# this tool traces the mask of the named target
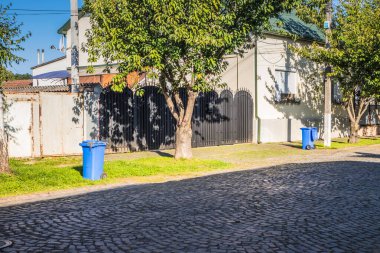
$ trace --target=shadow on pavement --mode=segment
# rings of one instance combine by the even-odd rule
[[[300,143],[282,143],[281,145],[289,147],[298,149],[302,149],[302,144]]]
[[[5,252],[67,251],[160,252],[217,252],[221,251],[252,252],[309,252],[317,250],[323,252],[375,252],[380,249],[380,163],[374,159],[380,158],[378,154],[370,154],[367,162],[359,161],[347,161],[293,164],[287,164],[266,168],[213,175],[179,181],[120,188],[51,200],[0,208],[0,238],[11,239],[14,243],[12,247],[6,248]]]
[[[355,157],[360,157],[380,159],[380,154],[367,153],[361,152],[356,152],[357,155],[352,156]]]

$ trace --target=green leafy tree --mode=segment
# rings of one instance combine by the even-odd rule
[[[327,4],[332,0],[301,0],[298,4],[296,8],[296,12],[299,17],[307,23],[314,24],[318,26],[319,28],[323,29],[324,22],[326,19],[326,10]]]
[[[2,68],[0,71],[1,79],[3,82],[15,80],[23,80],[32,79],[32,75],[28,73],[22,74],[14,73],[10,71],[3,67]]]
[[[17,74],[13,74],[13,78],[11,79],[16,80],[21,80],[32,79],[32,75],[28,73],[23,74],[15,73]]]
[[[124,80],[130,72],[147,73],[151,80],[155,80],[166,100],[169,109],[176,121],[176,158],[192,158],[191,148],[192,128],[191,124],[194,104],[199,92],[208,91],[221,85],[220,76],[227,66],[223,56],[230,53],[237,52],[241,53],[244,48],[252,46],[254,39],[262,34],[263,30],[267,27],[269,18],[282,11],[291,9],[295,1],[291,0],[276,1],[271,0],[122,0],[85,0],[86,12],[91,13],[91,22],[92,28],[87,34],[89,39],[86,47],[88,51],[90,61],[95,62],[102,57],[108,62],[117,62],[119,74],[114,79],[114,89],[121,91],[125,84]],[[187,102],[180,97],[179,89],[185,89],[187,94]]]
[[[10,71],[5,68],[6,67],[0,66],[0,85],[4,82],[12,80],[14,80],[14,74]]]
[[[21,43],[25,41],[30,34],[22,35],[21,30],[21,24],[18,24],[15,16],[10,15],[9,16],[7,12],[12,5],[8,5],[4,6],[0,4],[0,173],[9,172],[8,154],[7,145],[7,140],[4,128],[3,105],[4,100],[2,91],[1,84],[5,81],[12,79],[12,73],[5,69],[13,63],[19,63],[23,61],[23,59],[15,54],[18,51],[23,50]]]
[[[359,122],[366,111],[370,102],[380,98],[380,0],[340,0],[333,17],[333,28],[331,34],[328,34],[330,45],[329,49],[324,48],[316,44],[296,50],[301,55],[314,61],[321,63],[326,63],[332,66],[332,70],[329,74],[334,80],[338,82],[343,98],[344,105],[347,111],[351,124],[349,142],[355,143],[358,139]]]

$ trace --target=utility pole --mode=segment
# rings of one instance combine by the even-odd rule
[[[330,147],[331,145],[331,131],[332,133],[331,118],[332,111],[331,109],[332,97],[331,92],[332,94],[332,88],[331,79],[329,75],[328,75],[331,71],[331,67],[330,65],[326,65],[325,74],[325,97],[324,120],[324,146],[326,147]],[[331,33],[332,11],[332,2],[331,0],[327,3],[326,8],[326,21],[324,26],[326,30],[326,48],[329,49],[330,45],[328,37]]]
[[[78,47],[79,43],[78,28],[78,0],[70,0],[71,12],[71,17],[70,22],[71,20],[71,68],[72,88],[72,92],[78,92],[79,90],[79,53]]]

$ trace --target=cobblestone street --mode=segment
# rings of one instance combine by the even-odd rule
[[[336,159],[317,163],[287,164],[261,169],[234,172],[166,183],[127,187],[52,200],[0,208],[0,240],[11,240],[13,245],[2,250],[7,252],[191,252],[380,252],[380,151],[374,148],[370,153],[348,153]]]

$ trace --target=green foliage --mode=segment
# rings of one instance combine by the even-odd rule
[[[334,13],[334,28],[328,36],[330,43],[330,49],[323,48],[319,45],[315,44],[311,47],[307,47],[296,50],[301,55],[319,63],[326,63],[332,66],[332,71],[330,75],[339,82],[345,101],[353,98],[355,92],[360,95],[361,99],[369,101],[371,99],[380,97],[380,1],[376,0],[341,0],[340,3]]]
[[[121,81],[130,73],[134,71],[143,72],[150,72],[150,76],[158,82],[164,92],[172,93],[183,87],[196,92],[209,90],[220,85],[220,75],[226,67],[226,63],[223,57],[227,54],[238,52],[242,53],[243,48],[252,46],[253,39],[262,34],[263,30],[267,27],[269,18],[284,10],[290,10],[293,5],[294,0],[281,1],[265,0],[137,0],[85,0],[86,12],[91,13],[91,20],[93,29],[88,32],[89,40],[87,46],[90,62],[96,62],[100,57],[109,62],[118,62],[120,75],[114,79],[115,83],[122,86],[126,85]]]
[[[4,67],[0,66],[0,85],[1,85],[3,81],[4,82],[9,80],[13,80],[14,78],[14,74],[10,71],[9,71]]]
[[[332,0],[301,0],[297,6],[296,11],[297,15],[303,20],[307,23],[314,24],[318,26],[319,28],[323,29],[324,22],[326,19],[326,10],[327,4]]]
[[[32,79],[32,75],[28,73],[22,74],[15,73],[17,74],[13,74],[13,80],[21,80]]]
[[[66,189],[84,186],[110,183],[119,182],[126,178],[135,177],[166,175],[174,176],[188,173],[209,171],[219,169],[229,168],[229,164],[223,162],[210,160],[188,160],[184,161],[171,158],[155,157],[131,160],[115,161],[105,161],[105,171],[108,176],[106,180],[96,181],[92,181],[83,179],[80,173],[81,169],[81,159],[77,157],[69,158],[50,158],[35,160],[11,160],[12,174],[0,174],[0,197],[37,192]]]
[[[16,20],[16,16],[8,15],[8,11],[12,4],[4,6],[0,3],[0,84],[4,81],[10,79],[10,73],[6,69],[6,67],[11,65],[12,62],[19,63],[25,60],[15,54],[18,51],[23,50],[21,43],[25,41],[31,34],[22,35],[21,28],[22,24],[18,24]]]
[[[32,77],[32,75],[28,73],[24,74],[15,74],[8,70],[4,67],[0,67],[0,83],[12,80],[20,80],[31,79]]]

